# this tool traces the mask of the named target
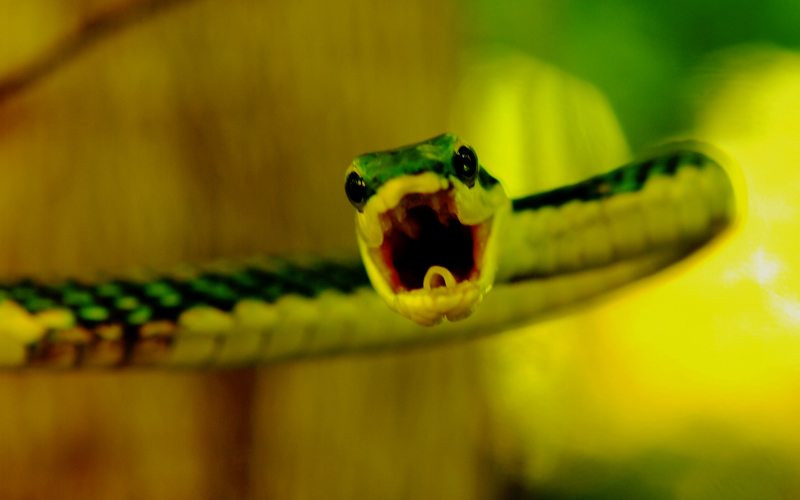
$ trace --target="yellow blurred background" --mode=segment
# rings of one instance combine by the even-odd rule
[[[676,3],[671,18],[660,1],[588,2],[395,1],[115,0],[2,0],[0,15],[0,274],[48,276],[262,253],[355,252],[351,212],[340,187],[345,166],[358,154],[412,142],[449,130],[464,136],[514,196],[550,188],[619,166],[641,148],[676,136],[701,138],[720,146],[742,165],[735,173],[748,217],[722,241],[654,279],[522,330],[476,341],[375,355],[358,355],[229,372],[0,373],[0,498],[290,498],[782,499],[800,497],[800,448],[798,384],[800,301],[796,290],[797,192],[800,187],[800,55],[775,45],[734,47],[736,43],[768,40],[790,47],[797,8],[778,0],[734,16],[714,2]]]

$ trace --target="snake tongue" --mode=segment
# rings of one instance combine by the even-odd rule
[[[431,266],[426,273],[423,282],[424,289],[430,291],[436,288],[444,287],[449,288],[455,287],[457,283],[456,279],[450,271],[444,267],[440,266]]]

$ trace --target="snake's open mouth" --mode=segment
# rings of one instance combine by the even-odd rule
[[[399,293],[422,289],[431,290],[442,287],[449,288],[467,280],[477,280],[480,276],[482,259],[491,226],[491,219],[475,225],[465,225],[459,221],[455,202],[447,189],[430,194],[411,193],[403,197],[397,206],[381,214],[381,225],[384,230],[384,237],[381,246],[372,250],[374,259],[395,293]]]
[[[467,317],[491,288],[497,268],[497,240],[495,215],[508,204],[502,188],[487,191],[478,186],[468,187],[456,179],[446,179],[433,171],[419,174],[399,177],[386,182],[356,215],[359,245],[367,272],[376,290],[392,309],[422,325],[435,325],[444,318],[454,321]]]

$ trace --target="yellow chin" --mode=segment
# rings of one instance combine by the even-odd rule
[[[470,315],[482,299],[484,294],[478,282],[462,281],[461,283],[433,288],[425,288],[399,293],[394,297],[394,303],[392,308],[404,316],[421,325],[432,326],[441,322],[445,316],[449,321],[455,321],[465,318]]]

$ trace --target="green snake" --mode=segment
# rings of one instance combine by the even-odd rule
[[[734,190],[719,158],[697,143],[678,143],[642,159],[580,183],[510,201],[499,182],[481,165],[474,149],[453,134],[445,134],[420,143],[357,157],[345,173],[345,194],[356,209],[356,233],[362,260],[260,259],[195,266],[184,265],[162,272],[143,271],[92,280],[37,281],[29,280],[4,283],[0,289],[0,367],[116,367],[132,365],[210,367],[250,365],[291,358],[403,346],[487,334],[519,326],[655,272],[679,260],[711,240],[734,221]]]

